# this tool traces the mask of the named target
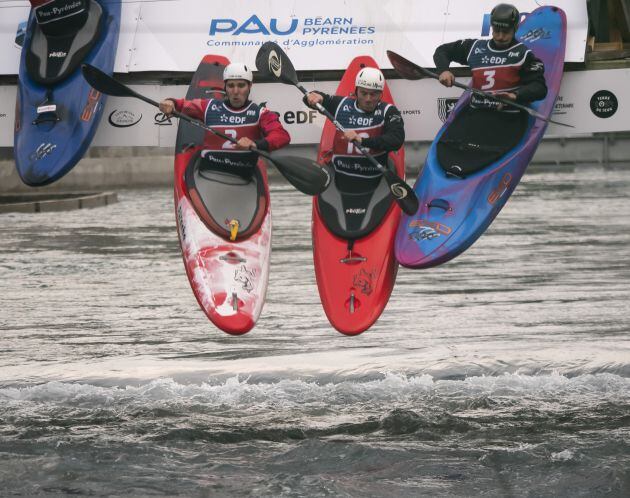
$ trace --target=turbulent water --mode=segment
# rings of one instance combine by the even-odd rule
[[[549,166],[529,170],[518,189],[486,234],[466,253],[439,268],[419,271],[401,269],[389,306],[373,328],[354,339],[340,335],[329,326],[318,299],[311,256],[309,200],[277,181],[272,192],[274,232],[272,265],[267,304],[257,327],[244,337],[230,337],[215,329],[198,307],[189,286],[179,252],[170,190],[121,191],[116,206],[63,213],[0,215],[0,495],[359,496],[630,496],[630,168]]]

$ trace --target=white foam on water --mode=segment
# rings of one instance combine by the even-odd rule
[[[430,375],[410,376],[390,372],[382,374],[381,378],[361,382],[356,380],[320,383],[315,381],[285,379],[272,382],[252,382],[250,378],[235,376],[218,383],[210,381],[193,384],[182,384],[170,378],[157,379],[137,386],[113,387],[79,383],[51,382],[33,386],[0,388],[0,401],[15,402],[23,401],[78,406],[105,406],[133,404],[154,404],[179,402],[212,405],[220,405],[237,409],[255,405],[278,409],[307,404],[325,404],[329,406],[349,406],[366,403],[381,405],[394,402],[415,404],[418,400],[428,398],[447,401],[473,399],[481,397],[514,399],[517,404],[524,399],[544,400],[549,403],[571,400],[583,402],[602,402],[607,400],[616,404],[630,403],[630,379],[611,374],[593,374],[569,377],[558,374],[534,376],[514,374],[506,374],[495,377],[472,377],[461,380],[434,380]]]
[[[575,452],[571,450],[567,449],[564,450],[559,452],[552,453],[551,456],[551,461],[558,462],[565,462],[573,460],[577,459],[576,458]]]

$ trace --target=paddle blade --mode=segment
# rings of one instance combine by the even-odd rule
[[[130,89],[117,81],[96,67],[86,63],[81,66],[82,74],[88,83],[94,88],[104,94],[112,96],[130,96]]]
[[[390,170],[385,170],[384,175],[392,194],[400,208],[408,215],[413,215],[418,211],[419,203],[417,196],[410,186]]]
[[[81,65],[82,73],[87,82],[95,89],[102,93],[110,96],[129,97],[137,98],[155,107],[159,107],[158,103],[147,97],[137,93],[97,68],[89,64],[85,63]]]
[[[306,158],[293,156],[265,156],[273,163],[281,174],[298,190],[308,195],[317,195],[324,191],[329,185],[331,178],[327,170],[314,161]]]
[[[256,57],[256,66],[259,72],[265,76],[277,78],[284,83],[295,85],[299,83],[296,72],[291,61],[279,45],[274,42],[269,41],[264,43],[260,48]]]
[[[427,74],[421,70],[423,69],[407,59],[392,51],[387,50],[387,55],[393,67],[399,75],[403,78],[411,80],[416,80],[424,78]]]

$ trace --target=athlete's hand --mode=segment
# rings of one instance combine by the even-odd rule
[[[355,142],[359,144],[363,143],[362,142],[362,137],[357,134],[354,130],[346,130],[344,133],[344,137],[350,142]]]
[[[314,92],[309,92],[307,95],[307,101],[310,106],[315,107],[316,107],[317,104],[321,104],[323,101],[323,97],[321,94]]]
[[[172,99],[166,99],[159,103],[159,108],[162,113],[164,113],[165,116],[170,117],[175,110],[175,105]]]
[[[500,93],[494,94],[498,97],[509,100],[513,101],[517,101],[516,100],[517,97],[515,93],[510,92],[506,92],[504,93]]]
[[[502,93],[498,93],[494,95],[498,97],[506,100],[515,101],[517,97],[515,93],[509,92],[504,92]],[[499,103],[497,107],[498,110],[502,110],[506,107],[510,107],[504,104],[500,103]]]
[[[455,77],[452,72],[451,72],[447,70],[441,73],[438,78],[440,83],[447,87],[451,87],[455,81]]]
[[[245,137],[243,137],[239,139],[235,145],[236,150],[255,150],[256,146],[255,142],[251,140],[252,139]]]

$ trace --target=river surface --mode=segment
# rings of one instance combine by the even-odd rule
[[[319,302],[312,262],[310,235],[310,201],[276,180],[272,190],[274,236],[268,299],[257,327],[244,337],[231,337],[216,329],[199,309],[185,275],[176,234],[171,192],[167,189],[119,191],[119,203],[105,208],[58,213],[0,215],[0,490],[1,495],[190,496],[630,496],[630,166],[608,169],[598,166],[557,166],[530,168],[508,204],[481,239],[460,257],[434,270],[401,270],[390,303],[378,322],[360,337],[344,337],[329,326]]]

